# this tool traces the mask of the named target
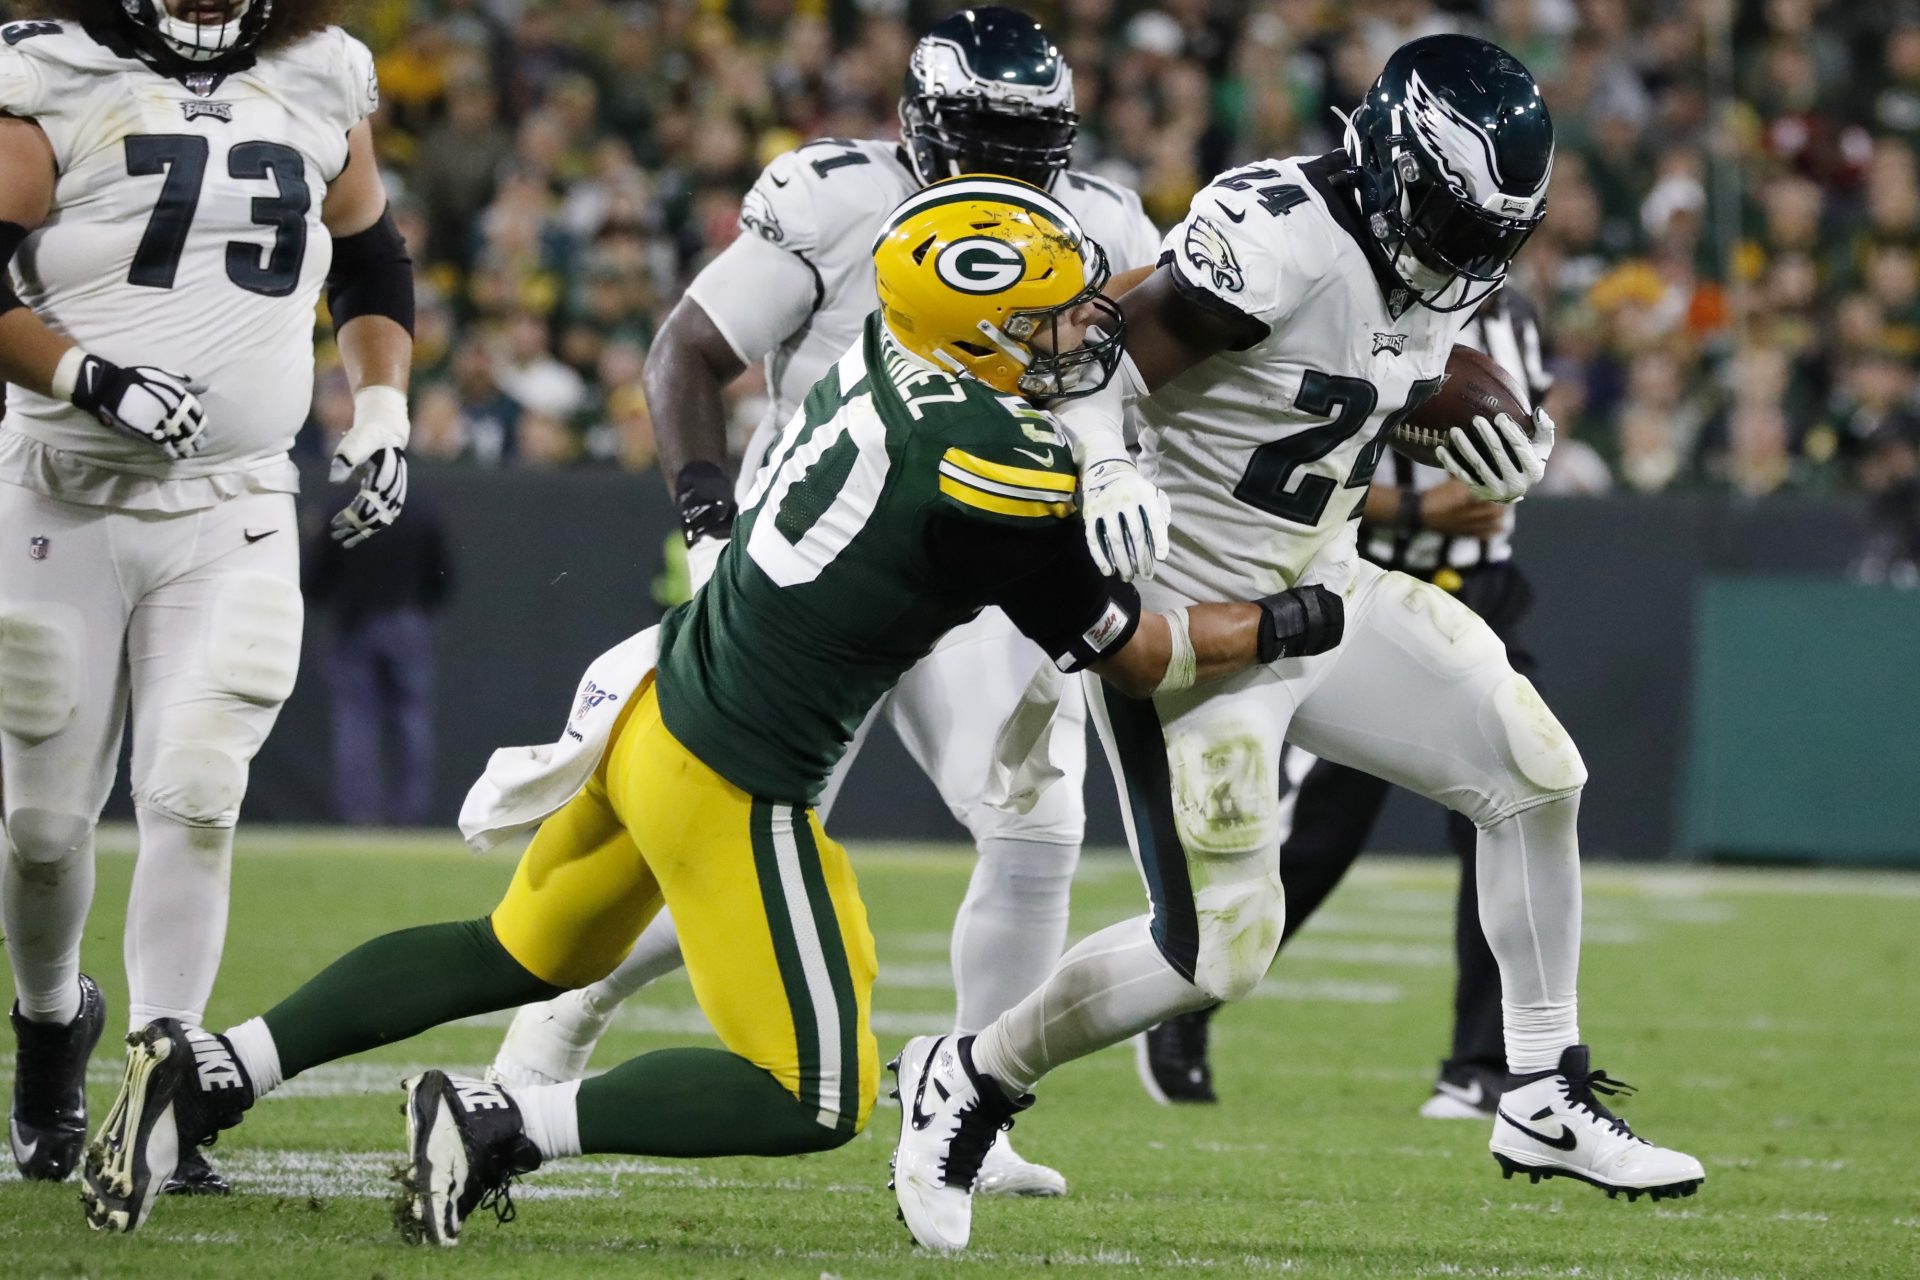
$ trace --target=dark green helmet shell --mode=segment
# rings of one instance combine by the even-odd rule
[[[1374,233],[1404,278],[1407,253],[1431,274],[1446,276],[1447,285],[1437,290],[1408,283],[1427,305],[1449,310],[1475,304],[1503,280],[1509,263],[1543,218],[1554,150],[1552,121],[1534,79],[1522,64],[1498,46],[1467,35],[1438,35],[1409,42],[1393,54],[1348,124],[1347,147],[1359,172],[1358,193]],[[1471,282],[1443,307],[1442,298],[1460,281]]]
[[[917,176],[924,184],[967,173],[996,173],[1049,188],[1055,175],[1066,167],[1077,128],[1071,73],[1056,44],[1034,18],[1010,8],[984,6],[960,11],[934,26],[917,44],[909,61],[900,108],[903,142]]]

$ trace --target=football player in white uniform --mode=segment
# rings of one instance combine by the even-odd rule
[[[1468,36],[1431,36],[1398,49],[1350,122],[1344,148],[1324,156],[1264,162],[1224,173],[1196,196],[1153,276],[1123,298],[1146,475],[1170,494],[1177,517],[1167,562],[1142,598],[1178,616],[1195,601],[1318,583],[1344,597],[1345,637],[1338,649],[1126,707],[1091,693],[1091,710],[1126,801],[1122,807],[1153,910],[1078,943],[1037,991],[972,1039],[914,1038],[896,1061],[904,1117],[896,1171],[898,1201],[914,1237],[933,1248],[963,1248],[970,1232],[970,1194],[946,1170],[971,1162],[1047,1071],[1186,1010],[1247,995],[1270,965],[1284,925],[1277,808],[1282,739],[1444,803],[1475,822],[1482,925],[1501,972],[1508,1076],[1490,1147],[1507,1175],[1570,1176],[1630,1197],[1691,1194],[1705,1176],[1695,1158],[1640,1140],[1601,1100],[1617,1090],[1579,1042],[1576,1000],[1580,894],[1575,816],[1587,772],[1570,739],[1485,623],[1439,588],[1359,559],[1354,523],[1389,431],[1435,390],[1470,309],[1491,292],[1542,215],[1553,150],[1551,122],[1530,73],[1501,49]],[[1441,461],[1481,499],[1515,501],[1541,475],[1553,425],[1537,411],[1531,433],[1504,415],[1456,427]],[[1091,455],[1119,448],[1116,403],[1062,412]],[[1112,532],[1112,521],[1088,519],[1089,538]]]
[[[371,53],[299,0],[50,0],[39,19],[0,26],[0,323],[0,378],[8,384],[0,444],[0,747],[7,838],[0,907],[18,997],[11,1018],[18,1045],[9,1137],[24,1177],[64,1180],[85,1142],[84,1066],[105,1021],[99,988],[79,970],[81,930],[92,898],[94,827],[112,785],[129,705],[133,717],[132,788],[140,840],[123,941],[133,1028],[160,1017],[200,1022],[224,944],[234,830],[251,762],[294,684],[301,637],[291,445],[311,403],[314,309],[325,285],[357,411],[333,463],[336,477],[357,476],[361,492],[336,520],[335,536],[355,544],[393,521],[405,498],[412,269],[389,214],[367,122],[377,96]],[[225,1190],[198,1159],[183,1168],[184,1190]]]
[[[900,141],[829,139],[808,144],[771,162],[743,200],[740,236],[698,275],[659,333],[646,372],[663,461],[681,511],[696,586],[705,580],[728,537],[737,495],[751,487],[763,454],[812,386],[852,343],[877,302],[870,245],[889,212],[923,184],[964,173],[997,172],[1049,189],[1105,249],[1115,272],[1152,264],[1160,239],[1133,193],[1066,167],[1076,128],[1070,70],[1034,19],[1006,8],[983,7],[960,12],[936,25],[917,45],[907,71]],[[1045,655],[996,608],[946,636],[878,706],[976,843],[980,858],[954,927],[951,951],[959,1033],[978,1030],[1031,991],[1065,947],[1070,883],[1083,835],[1084,700],[1070,684],[1036,752],[1039,776],[1059,780],[1032,796],[987,794],[995,744]],[[494,1077],[513,1085],[577,1079],[616,1006],[640,986],[681,964],[671,921],[663,912],[617,971],[599,984],[520,1011],[494,1063]],[[764,359],[771,403],[736,483],[728,481],[722,389],[752,361]],[[1066,1189],[1059,1172],[1021,1160],[1003,1142],[981,1172],[981,1191],[1056,1196]],[[1152,500],[1131,462],[1121,458],[1083,477],[1086,510]],[[818,808],[825,816],[860,744],[857,737]],[[1051,447],[1037,438],[1032,456],[1045,466]]]

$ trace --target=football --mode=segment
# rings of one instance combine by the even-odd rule
[[[1423,464],[1439,466],[1435,450],[1446,442],[1452,427],[1467,426],[1476,415],[1491,418],[1503,411],[1513,417],[1531,438],[1533,426],[1527,394],[1497,361],[1475,349],[1456,344],[1449,357],[1441,387],[1389,432],[1389,443],[1397,451]],[[1469,439],[1478,444],[1476,436],[1469,431]],[[1460,459],[1469,466],[1472,459]]]

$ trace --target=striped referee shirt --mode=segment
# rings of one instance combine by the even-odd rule
[[[1546,368],[1537,310],[1529,299],[1508,286],[1488,297],[1462,331],[1457,342],[1489,354],[1524,386],[1533,405],[1539,404],[1553,381]],[[1508,560],[1515,513],[1509,505],[1499,530],[1489,538],[1452,537],[1425,530],[1410,535],[1393,527],[1367,524],[1361,530],[1362,553],[1380,566],[1426,576],[1444,566],[1460,569]],[[1394,450],[1387,449],[1376,482],[1425,492],[1450,478],[1445,471],[1417,463]]]

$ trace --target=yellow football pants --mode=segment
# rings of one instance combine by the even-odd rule
[[[772,1074],[830,1129],[863,1128],[874,1100],[879,1062],[868,1014],[878,961],[846,850],[826,835],[811,808],[758,800],[722,778],[684,747],[664,726],[651,678],[628,702],[600,768],[583,791],[540,826],[491,921],[498,939],[517,962],[545,981],[568,989],[588,985],[612,971],[663,904],[671,906],[686,966],[701,1008],[728,1049]]]

